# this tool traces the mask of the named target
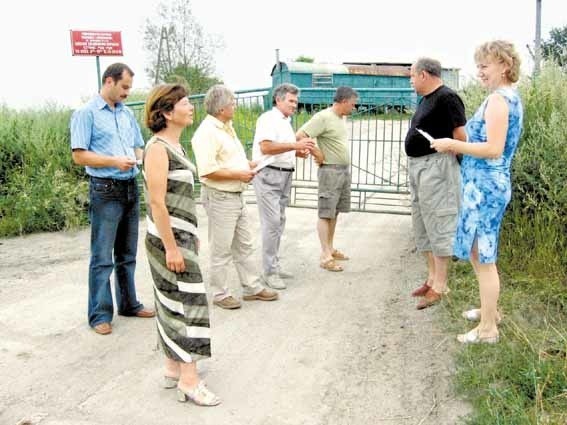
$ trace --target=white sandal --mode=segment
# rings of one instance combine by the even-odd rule
[[[475,322],[479,322],[481,319],[481,313],[480,309],[470,309],[472,310],[463,311],[462,313],[462,317],[469,321]],[[499,317],[496,321],[497,326],[500,323],[502,319]],[[498,314],[500,317],[500,312]]]
[[[466,345],[469,344],[477,344],[481,343],[490,344],[495,344],[499,342],[499,335],[491,337],[487,337],[481,338],[477,329],[474,329],[464,334],[457,335],[457,340],[461,343]]]
[[[163,379],[162,385],[164,389],[170,389],[175,388],[177,387],[179,378],[170,377],[168,376],[164,376]]]
[[[177,394],[179,402],[185,402],[189,399],[193,401],[196,404],[202,406],[215,406],[221,403],[221,399],[209,390],[205,385],[204,381],[201,380],[197,386],[191,390],[183,390],[177,386]]]
[[[470,309],[472,310],[463,311],[462,313],[462,317],[469,321],[476,322],[480,321],[481,317],[481,314],[480,309]]]

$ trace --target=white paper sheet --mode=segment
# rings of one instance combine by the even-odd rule
[[[430,143],[434,141],[434,139],[431,135],[424,131],[420,129],[416,128],[417,131],[427,139]]]
[[[274,162],[275,156],[271,155],[267,155],[265,156],[261,157],[257,165],[252,171],[257,172],[268,165],[269,165]]]

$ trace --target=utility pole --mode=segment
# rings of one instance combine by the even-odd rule
[[[155,76],[154,85],[157,85],[159,81],[159,75],[161,60],[162,48],[164,36],[164,29],[166,29],[162,27],[160,31],[160,37],[158,50],[158,54],[156,63]]]
[[[283,81],[283,77],[281,73],[281,67],[279,50],[281,49],[277,48],[275,49],[276,55],[276,68],[279,73],[280,83],[280,85]]]
[[[167,74],[171,69],[171,56],[168,32],[166,27],[162,27],[160,33],[160,37],[156,67],[154,84],[158,84],[159,80],[160,68]],[[163,45],[165,40],[165,46],[167,57],[165,60],[162,56],[164,47]],[[166,59],[167,60],[167,66],[162,66]]]
[[[541,12],[542,0],[536,0],[536,20],[535,43],[534,68],[534,74],[538,74],[540,72],[541,56]]]

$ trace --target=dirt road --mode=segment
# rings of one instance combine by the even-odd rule
[[[318,267],[318,242],[315,230],[316,210],[288,209],[288,224],[282,245],[284,266],[297,275],[276,303],[245,302],[242,309],[234,311],[212,309],[213,357],[198,364],[208,384],[223,400],[221,407],[207,408],[176,402],[174,390],[160,389],[162,354],[156,350],[155,320],[115,317],[111,336],[98,336],[86,324],[87,278],[89,231],[34,235],[22,238],[0,240],[0,420],[0,424],[28,423],[46,425],[225,425],[272,425],[455,424],[469,407],[453,397],[450,385],[452,370],[450,351],[456,349],[452,336],[442,334],[434,309],[416,311],[408,292],[423,278],[424,264],[412,250],[410,217],[405,216],[353,213],[339,217],[336,245],[352,257],[343,273],[330,273]],[[153,303],[150,277],[141,238],[137,274],[138,297],[149,306]],[[208,273],[207,219],[199,208],[204,278]],[[256,206],[250,205],[255,226],[258,230]]]

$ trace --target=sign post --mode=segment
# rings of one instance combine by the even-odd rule
[[[96,56],[96,61],[97,75],[98,87],[98,91],[100,91],[102,82],[101,84],[100,66],[100,56]]]
[[[117,31],[86,31],[70,30],[72,53],[73,56],[96,56],[96,62],[99,92],[101,87],[100,62],[99,56],[123,56],[123,52],[121,36],[121,32]]]

